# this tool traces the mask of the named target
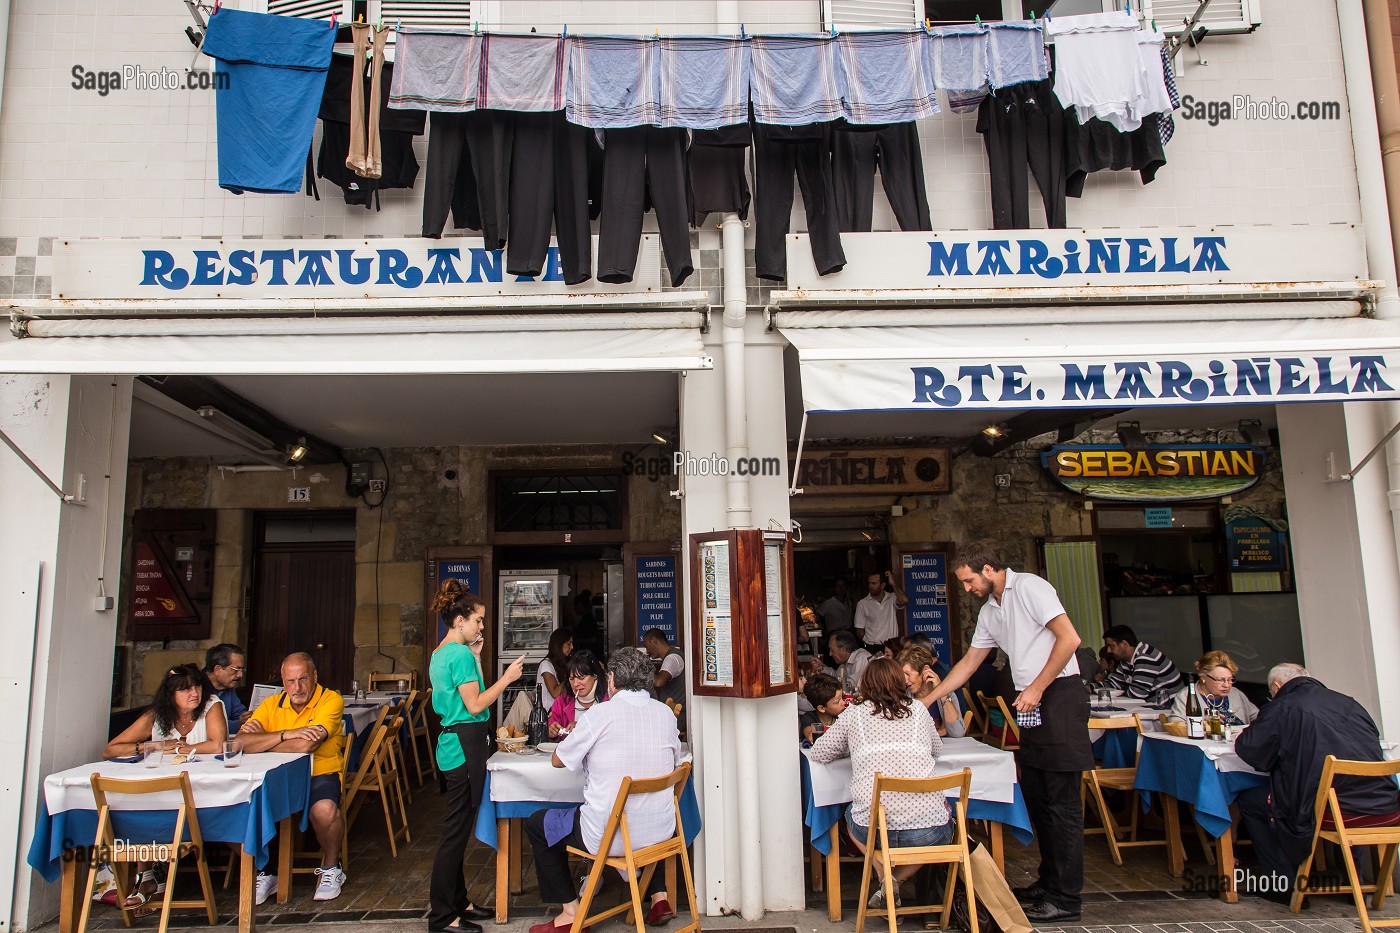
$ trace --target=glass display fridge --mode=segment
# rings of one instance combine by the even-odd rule
[[[535,570],[502,570],[498,575],[497,677],[519,656],[523,655],[527,658],[522,677],[503,692],[498,705],[498,715],[504,717],[520,692],[535,692],[538,665],[546,656],[550,637],[561,621],[560,604],[562,580],[560,572],[554,569]]]

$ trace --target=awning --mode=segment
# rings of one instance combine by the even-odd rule
[[[993,311],[978,325],[860,326],[860,312],[829,312],[811,317],[795,312],[779,316],[779,330],[798,351],[804,408],[808,412],[899,410],[1018,410],[1294,402],[1400,398],[1400,324],[1363,318],[1125,323],[997,324]]]
[[[623,313],[484,315],[453,317],[403,317],[281,318],[40,320],[24,322],[24,337],[0,336],[0,373],[269,375],[286,374],[328,374],[347,375],[678,371],[713,367],[701,340],[702,314],[690,310]]]

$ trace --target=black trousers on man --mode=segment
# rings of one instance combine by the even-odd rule
[[[1027,166],[1035,177],[1045,209],[1047,228],[1066,227],[1065,113],[1054,93],[1051,80],[1014,85],[992,91],[979,107],[977,129],[983,136],[988,158],[994,228],[999,229],[1023,229],[1029,227],[1029,212]]]
[[[597,279],[610,283],[627,283],[633,280],[648,198],[655,211],[661,243],[672,287],[679,287],[693,272],[688,226],[687,177],[684,129],[644,126],[606,130]]]
[[[756,124],[753,131],[755,154],[755,269],[757,277],[779,281],[786,277],[786,238],[790,229],[794,190],[794,173],[801,189],[813,259],[819,274],[824,275],[839,271],[847,262],[840,241],[829,155],[831,128],[829,122],[796,127]]]
[[[589,850],[581,834],[580,821],[581,810],[575,810],[572,829],[570,834],[552,846],[548,845],[544,827],[545,816],[548,811],[542,810],[536,812],[525,820],[525,832],[533,850],[541,902],[547,904],[564,904],[576,900],[580,895],[578,883],[570,872],[567,848],[571,846],[583,851]],[[658,863],[645,893],[649,897],[665,890],[665,866]]]
[[[902,231],[927,231],[932,229],[921,152],[916,123],[910,122],[875,125],[837,125],[833,134],[832,171],[839,228],[841,232],[869,232],[872,228],[874,196],[874,175],[878,167],[885,193]]]

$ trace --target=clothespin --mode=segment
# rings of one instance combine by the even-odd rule
[[[740,39],[747,39],[745,25],[741,22],[740,31]]]
[[[215,0],[211,13],[217,13],[221,7],[221,0]]]
[[[830,37],[835,38],[836,36],[836,29],[833,23],[829,28]]]
[[[976,26],[982,27],[982,22],[979,13],[975,17]]]
[[[1153,32],[1159,31],[1156,22],[1154,18],[1151,22]]]
[[[335,30],[337,27],[337,23],[339,11],[333,11],[331,17],[330,22],[330,26],[331,30]]]
[[[478,34],[479,22],[473,21],[473,33],[474,35]]]
[[[562,30],[561,38],[567,38],[567,24],[565,23]]]
[[[659,38],[659,27],[657,27],[654,31],[654,38]]]
[[[1031,12],[1031,21],[1033,25],[1037,20],[1036,13],[1033,9]]]
[[[395,25],[395,29],[396,35],[401,29],[401,19],[396,18]]]

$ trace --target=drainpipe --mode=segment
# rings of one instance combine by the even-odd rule
[[[7,54],[8,34],[11,6],[11,0],[0,0],[0,107],[3,103],[3,89]]]

